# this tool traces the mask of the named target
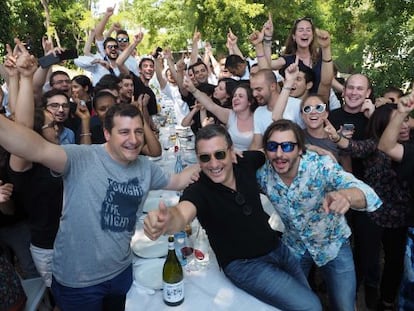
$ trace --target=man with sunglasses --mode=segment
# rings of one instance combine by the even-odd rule
[[[264,154],[259,151],[248,151],[243,153],[243,157],[236,156],[231,138],[226,129],[220,125],[212,124],[200,129],[196,135],[195,148],[199,164],[202,171],[199,180],[185,189],[178,205],[167,209],[164,203],[160,201],[159,210],[149,212],[144,222],[144,230],[148,237],[155,240],[162,234],[180,231],[197,216],[201,224],[206,230],[211,246],[215,253],[219,264],[228,278],[237,286],[257,298],[282,310],[321,310],[319,299],[311,290],[297,260],[280,241],[277,232],[273,231],[268,223],[269,217],[263,209],[260,199],[260,194],[255,176],[257,170],[264,162]]]
[[[105,51],[104,40],[112,35],[113,31],[116,31],[116,35],[114,39],[116,40],[118,47],[117,53],[120,54],[129,47],[130,43],[129,36],[126,30],[122,29],[120,24],[116,23],[112,24],[108,32],[104,35],[104,31],[107,24],[110,18],[114,13],[115,7],[108,7],[102,19],[97,25],[95,29],[95,42],[98,49],[101,54],[105,56]],[[137,61],[131,52],[125,62],[125,66],[136,75],[140,75],[137,68]]]
[[[343,214],[350,208],[362,211],[373,211],[380,207],[382,202],[373,190],[367,185],[345,171],[329,157],[306,151],[303,133],[299,126],[289,120],[281,119],[271,124],[264,134],[263,140],[267,161],[257,172],[257,179],[263,191],[268,197],[279,214],[286,228],[282,238],[283,243],[300,259],[303,270],[307,276],[313,263],[319,266],[326,283],[330,302],[330,310],[354,310],[356,295],[356,284],[355,271],[351,247],[349,241],[351,231]]]

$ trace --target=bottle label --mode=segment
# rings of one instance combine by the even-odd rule
[[[171,303],[175,303],[181,301],[184,297],[184,282],[183,280],[174,284],[163,282],[163,297],[165,301]]]

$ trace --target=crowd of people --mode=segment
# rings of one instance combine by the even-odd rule
[[[414,252],[413,147],[412,137],[414,126],[410,113],[414,108],[414,90],[407,95],[392,85],[383,95],[375,97],[369,77],[361,73],[352,74],[342,84],[335,78],[330,33],[315,27],[310,17],[297,19],[288,35],[282,55],[272,60],[273,25],[272,16],[248,38],[256,53],[253,63],[239,49],[237,36],[230,29],[227,34],[228,54],[217,60],[211,46],[206,44],[203,56],[199,51],[200,31],[194,31],[191,54],[174,60],[172,50],[157,47],[152,55],[139,57],[136,50],[145,35],[140,32],[131,37],[118,22],[108,26],[115,9],[109,7],[89,37],[82,54],[73,61],[85,74],[72,76],[66,71],[38,65],[38,61],[18,39],[7,47],[7,55],[0,71],[5,82],[0,93],[3,114],[0,118],[0,274],[10,291],[0,284],[0,306],[7,310],[23,310],[25,297],[18,278],[41,277],[50,291],[55,310],[124,310],[126,295],[132,283],[132,257],[130,242],[148,192],[156,189],[183,190],[179,204],[169,209],[161,201],[158,210],[149,212],[144,222],[145,233],[152,239],[181,230],[196,217],[208,234],[210,244],[224,273],[238,288],[281,310],[355,310],[357,298],[371,310],[414,310],[413,256]],[[168,119],[179,126],[190,127],[195,134],[195,152],[199,161],[177,174],[166,172],[147,158],[161,156],[158,118],[167,102],[170,108]],[[286,227],[283,233],[272,230],[260,200],[261,192],[266,195]],[[64,50],[43,39],[44,56],[61,54]],[[315,283],[315,273],[322,275],[323,285]],[[321,290],[327,293],[328,301],[320,301]],[[362,286],[365,297],[356,297]]]

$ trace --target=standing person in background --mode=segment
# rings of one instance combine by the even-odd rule
[[[356,263],[359,269],[358,281],[380,292],[379,301],[368,301],[367,307],[372,309],[377,307],[383,311],[383,302],[389,303],[395,300],[399,289],[403,271],[405,245],[407,234],[407,227],[412,224],[412,208],[414,201],[408,182],[400,179],[399,174],[392,159],[377,148],[379,139],[392,118],[397,112],[397,104],[386,104],[376,108],[369,121],[367,131],[370,138],[365,140],[350,140],[338,134],[334,128],[328,122],[325,129],[340,148],[354,157],[362,158],[364,163],[364,179],[376,192],[383,202],[382,208],[370,213],[360,213],[359,218],[365,218],[364,226],[359,230],[363,230],[359,240],[361,256],[355,259],[360,261]],[[398,141],[402,143],[409,142],[409,128],[406,120],[401,125]],[[381,249],[384,255],[382,260]]]
[[[144,229],[147,236],[155,241],[162,234],[180,231],[197,216],[200,223],[206,231],[212,248],[216,254],[219,265],[230,280],[238,287],[266,303],[282,310],[302,310],[317,311],[322,309],[319,300],[310,289],[297,260],[280,241],[278,233],[272,230],[268,222],[269,217],[263,209],[260,199],[260,193],[255,178],[255,172],[264,162],[264,154],[259,151],[246,151],[241,158],[235,154],[230,135],[222,125],[211,124],[200,129],[196,136],[195,149],[202,172],[199,180],[185,189],[177,206],[168,209],[162,201],[158,210],[149,212],[144,221]]]
[[[354,311],[356,298],[356,284],[355,271],[349,239],[351,232],[344,216],[347,210],[351,208],[361,211],[373,211],[379,208],[382,202],[370,187],[357,179],[353,175],[346,172],[328,156],[319,156],[314,153],[306,151],[303,133],[299,126],[292,121],[281,119],[271,124],[263,135],[263,144],[267,159],[266,163],[257,172],[257,179],[262,191],[266,194],[283,221],[286,229],[283,234],[282,241],[300,259],[303,270],[307,276],[313,263],[319,266],[327,287],[331,310],[341,310]]]
[[[410,95],[400,99],[397,112],[391,120],[381,137],[379,141],[378,148],[391,157],[394,161],[398,162],[397,170],[401,179],[407,180],[411,187],[412,192],[414,192],[414,165],[414,145],[410,143],[402,143],[398,141],[402,125],[407,119],[409,113],[413,111],[414,107],[414,88]],[[414,281],[413,277],[414,273],[414,228],[412,225],[408,230],[408,236],[405,261],[405,266],[399,301],[399,308],[402,310],[412,310],[414,306]],[[383,300],[382,304],[390,310],[394,307],[393,301],[387,301]]]
[[[256,106],[251,90],[248,84],[244,83],[239,84],[235,89],[232,98],[232,109],[222,107],[214,103],[213,100],[204,93],[198,90],[192,83],[190,79],[185,79],[184,85],[193,95],[207,110],[211,112],[226,126],[234,144],[235,150],[242,151],[248,150],[253,138],[253,113]]]

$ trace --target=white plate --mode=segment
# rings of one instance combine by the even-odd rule
[[[162,277],[163,266],[166,259],[153,259],[141,264],[137,267],[134,275],[134,279],[140,284],[146,287],[153,289],[161,289],[163,284]]]
[[[139,256],[143,258],[154,258],[163,257],[167,255],[168,251],[168,236],[162,236],[155,241],[150,240],[144,233],[142,229],[136,229],[135,233],[131,240],[131,248],[134,253]]]

